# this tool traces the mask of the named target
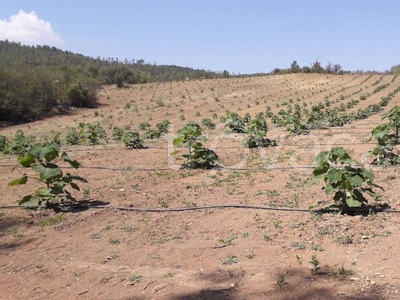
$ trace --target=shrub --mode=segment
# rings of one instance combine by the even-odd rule
[[[341,147],[336,147],[328,151],[324,151],[318,154],[316,158],[317,165],[313,171],[314,176],[321,176],[327,185],[323,188],[327,196],[334,193],[333,199],[335,203],[343,212],[347,212],[354,208],[366,207],[368,201],[365,196],[368,195],[377,201],[378,197],[373,188],[383,189],[374,183],[374,177],[373,173],[368,171],[362,167],[355,167],[351,165],[356,163],[345,149]]]
[[[390,128],[394,133],[394,144],[396,145],[400,143],[399,137],[400,123],[400,108],[399,106],[395,106],[388,112],[383,115],[383,119],[388,119]]]
[[[169,129],[170,122],[171,121],[165,120],[160,123],[156,124],[156,128],[162,133],[167,133]]]
[[[292,134],[297,135],[305,134],[309,134],[310,129],[310,125],[307,124],[302,120],[300,115],[296,113],[292,115],[288,114],[283,122],[286,127],[286,130]]]
[[[162,99],[160,99],[156,101],[156,103],[158,106],[159,107],[164,107],[165,105]]]
[[[112,132],[112,136],[114,140],[120,141],[122,140],[124,136],[124,132],[123,129],[120,128],[116,126],[114,126]]]
[[[71,159],[64,151],[60,156],[60,145],[53,143],[45,143],[43,144],[37,144],[31,147],[26,155],[18,159],[19,166],[26,168],[31,168],[38,176],[36,180],[44,184],[46,186],[38,188],[34,193],[25,196],[18,201],[19,205],[30,206],[39,206],[45,208],[55,208],[61,204],[67,204],[77,201],[66,188],[69,187],[78,191],[81,189],[74,181],[88,182],[84,178],[68,173],[64,174],[60,167],[54,161],[61,161],[66,162],[76,169],[80,167],[80,163]],[[14,186],[28,183],[28,177],[25,173],[22,177],[9,182],[8,186]]]
[[[133,149],[142,149],[147,148],[143,145],[143,141],[140,138],[139,133],[136,131],[130,131],[126,133],[125,133],[123,137],[123,141],[126,148]]]
[[[162,132],[156,129],[148,128],[145,133],[144,136],[145,138],[150,139],[156,139],[161,137],[162,133]]]
[[[181,156],[185,157],[185,161],[181,167],[184,168],[196,169],[197,168],[205,169],[209,169],[215,166],[218,161],[218,156],[214,151],[204,147],[201,141],[206,141],[206,137],[202,135],[202,131],[200,125],[194,122],[190,122],[178,131],[178,135],[173,141],[174,146],[180,147],[182,146],[187,148],[188,153]]]
[[[226,128],[228,132],[239,133],[245,133],[245,127],[243,119],[236,113],[228,112],[227,111],[227,116],[225,120],[225,128]]]
[[[202,125],[208,129],[211,129],[212,130],[216,128],[216,124],[210,119],[208,118],[206,118],[201,121]]]
[[[243,118],[243,122],[247,124],[248,123],[251,121],[251,117],[249,113],[246,113],[244,117]]]
[[[76,128],[69,128],[68,135],[67,133],[66,140],[67,144],[74,145],[97,145],[103,143],[107,143],[107,134],[105,130],[98,124],[93,124],[89,123],[81,122],[78,127],[78,131]]]
[[[379,125],[372,130],[372,137],[378,140],[378,145],[372,150],[368,152],[375,156],[375,157],[371,164],[386,166],[384,165],[395,165],[400,164],[400,159],[399,155],[393,152],[394,146],[400,143],[399,139],[400,119],[400,107],[396,106],[384,115],[383,119],[388,118],[390,123]]]
[[[69,145],[78,145],[80,140],[79,137],[79,135],[76,129],[74,128],[69,128],[66,137],[66,143]]]
[[[4,154],[8,154],[25,155],[30,147],[32,146],[33,142],[35,142],[35,137],[31,136],[25,136],[24,132],[20,129],[19,128],[16,132],[14,137],[11,142],[5,142],[3,152]]]
[[[67,98],[70,105],[70,106],[79,107],[85,107],[92,108],[96,106],[96,97],[95,90],[89,89],[79,82],[76,84],[74,84],[68,88],[67,94]]]
[[[60,132],[56,132],[52,130],[50,136],[44,136],[40,139],[47,143],[52,143],[61,144],[61,134]]]
[[[139,130],[146,130],[146,129],[151,127],[151,125],[147,122],[143,122],[139,124]]]
[[[9,143],[8,139],[5,136],[1,135],[0,136],[0,151],[3,151],[8,147]]]
[[[268,127],[265,119],[262,115],[258,115],[255,119],[250,122],[247,129],[247,135],[243,142],[243,145],[248,148],[266,147],[271,146],[276,146],[276,142],[265,137],[268,131]]]

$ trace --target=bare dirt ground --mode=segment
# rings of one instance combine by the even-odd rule
[[[311,175],[316,154],[333,146],[342,146],[351,150],[353,157],[364,163],[368,162],[367,151],[373,148],[374,141],[366,141],[372,129],[381,122],[382,114],[400,102],[399,93],[382,112],[367,119],[340,127],[316,131],[304,136],[293,136],[271,124],[268,136],[278,142],[278,147],[255,150],[244,149],[240,142],[244,135],[226,133],[218,118],[228,110],[244,115],[265,111],[267,104],[276,113],[289,103],[314,104],[328,98],[332,100],[342,98],[344,103],[365,93],[371,93],[377,85],[391,83],[388,87],[357,104],[355,109],[376,103],[399,85],[400,80],[390,75],[342,75],[289,75],[277,76],[146,84],[120,89],[105,86],[99,93],[100,107],[33,123],[1,129],[1,134],[11,138],[18,128],[38,138],[49,135],[51,130],[61,132],[64,139],[68,128],[80,122],[99,122],[109,133],[112,125],[136,127],[145,120],[153,125],[165,119],[171,122],[170,132],[159,140],[145,140],[148,149],[128,150],[121,144],[114,143],[92,146],[65,146],[64,150],[84,165],[76,172],[89,180],[75,197],[107,207],[60,213],[49,211],[29,211],[17,208],[0,210],[0,283],[2,287],[1,299],[358,299],[400,299],[399,229],[400,214],[386,212],[361,216],[310,213],[307,207],[318,200],[328,200],[320,184]],[[204,118],[214,119],[218,129],[205,131],[209,139],[207,144],[219,154],[221,168],[210,170],[177,170],[181,162],[172,156],[171,141],[179,128],[190,120],[199,122]],[[9,181],[20,176],[25,170],[10,171],[16,160],[15,156],[0,156],[0,206],[15,205],[17,199],[35,189],[35,183],[17,187],[6,187]],[[394,210],[400,210],[397,168],[373,168],[377,183],[383,187],[382,200]],[[148,212],[126,211],[118,208],[192,208],[226,204],[259,206],[265,209],[221,208],[172,212]],[[320,263],[320,274],[312,274],[312,256]],[[282,211],[273,208],[288,208],[294,211]]]

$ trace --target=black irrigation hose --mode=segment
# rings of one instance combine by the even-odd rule
[[[160,213],[167,212],[176,212],[191,211],[211,209],[223,209],[227,208],[246,209],[252,209],[274,211],[299,212],[318,213],[318,210],[314,211],[307,209],[282,208],[276,207],[270,207],[251,205],[242,205],[234,204],[218,205],[200,206],[192,207],[170,208],[149,208],[127,207],[117,207],[101,205],[97,206],[85,205],[78,205],[65,206],[64,209],[66,208],[71,210],[98,209],[116,210],[123,211],[148,212],[156,212]],[[43,208],[38,206],[0,206],[0,209],[12,209],[16,208],[21,209],[38,209]],[[387,209],[385,210],[379,210],[379,212],[390,213],[400,213],[400,210],[391,210]]]
[[[170,208],[149,208],[127,207],[117,207],[101,205],[100,206],[82,205],[76,205],[66,206],[65,208],[74,210],[75,209],[100,209],[117,210],[126,211],[149,212],[175,212],[190,211],[210,209],[238,208],[245,209],[252,209],[267,210],[282,211],[305,212],[310,212],[310,210],[306,209],[279,208],[271,207],[258,206],[248,205],[241,205],[229,204],[227,205],[218,205],[200,206],[192,207]],[[0,206],[0,209],[18,209],[39,209],[42,207],[36,206]]]
[[[314,169],[316,166],[311,166],[305,165],[307,166],[281,166],[258,168],[233,168],[221,166],[217,166],[210,169],[206,169],[206,171],[218,171],[222,170],[229,171],[261,171],[284,170],[305,170]],[[78,169],[95,169],[99,170],[122,171],[127,171],[146,172],[169,171],[178,171],[170,168],[135,168],[131,167],[119,168],[114,168],[98,166],[82,166]],[[3,167],[12,167],[15,165],[0,164],[0,168]],[[70,166],[62,166],[63,169],[76,169]],[[195,169],[179,169],[177,170],[188,171]],[[363,166],[359,164],[355,164],[352,166],[359,166],[357,167]],[[395,165],[391,167],[396,167]],[[202,170],[204,169],[199,169]]]
[[[95,149],[97,148],[87,149],[63,149],[66,151],[84,152],[85,151],[115,151],[116,149],[121,150],[133,151],[142,150],[150,150],[154,149],[163,150],[167,149],[167,147],[149,147],[142,149],[130,149],[122,148],[122,149],[117,147],[113,148],[109,147],[111,148],[101,148]],[[320,143],[319,146],[342,146],[363,145],[376,145],[376,143],[366,143],[361,142],[357,143],[336,143],[332,144]],[[277,147],[292,147],[307,148],[311,148],[315,146],[313,145],[309,145],[289,144],[281,144],[274,147],[269,147],[269,148],[273,149]],[[227,147],[218,147],[218,149],[237,149],[239,148],[234,146],[231,146]],[[186,148],[180,147],[173,147],[176,149],[184,149]],[[242,147],[244,148],[242,149],[250,149],[248,148]]]
[[[167,148],[165,147],[153,147],[149,146],[149,147],[141,149],[129,149],[117,147],[97,148],[79,149],[67,148],[63,148],[64,151],[73,151],[77,152],[92,151],[107,151],[124,150],[129,151],[148,150],[157,149],[161,150],[165,150]],[[364,145],[376,145],[376,143],[360,142],[356,143],[336,143],[332,144],[320,143],[319,146],[341,146]],[[313,145],[309,145],[289,144],[281,144],[274,147],[268,147],[272,149],[273,149],[277,147],[292,147],[307,148],[311,148],[315,146]],[[235,149],[239,148],[234,146],[231,146],[227,147],[218,147],[218,149]],[[183,147],[175,147],[173,148],[180,149],[186,149]],[[0,160],[7,158],[5,157],[0,157]],[[248,148],[242,147],[244,148],[242,149],[250,149]],[[265,149],[267,148],[262,148]]]
[[[228,204],[226,205],[218,205],[200,206],[192,207],[170,208],[148,208],[126,207],[111,207],[103,206],[93,207],[87,206],[89,208],[112,209],[126,211],[149,212],[175,212],[190,211],[210,209],[220,209],[229,208],[248,209],[268,210],[279,211],[310,212],[310,210],[306,209],[279,208],[259,206],[247,205],[242,205]]]
[[[217,170],[236,171],[256,171],[273,170],[277,170],[306,169],[312,169],[316,167],[312,166],[308,166],[288,167],[277,167],[255,168],[232,168],[219,166],[212,169],[207,169],[207,171]],[[169,171],[176,171],[170,168],[133,168],[129,167],[123,168],[113,168],[97,166],[82,166],[78,169],[96,169],[100,170],[121,171],[129,171],[146,172]],[[69,166],[62,166],[63,169],[74,169],[73,167]],[[0,165],[0,167],[12,167],[15,165]],[[178,169],[181,170],[194,170],[192,169]]]

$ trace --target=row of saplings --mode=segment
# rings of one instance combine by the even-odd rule
[[[381,101],[376,104],[371,104],[366,107],[351,112],[347,114],[345,111],[352,108],[359,103],[359,100],[355,99],[350,100],[346,105],[343,102],[340,106],[334,107],[330,107],[332,102],[326,99],[324,104],[321,102],[316,105],[312,106],[310,111],[305,107],[301,107],[297,104],[294,105],[294,112],[291,105],[285,110],[281,109],[277,115],[271,112],[271,108],[267,107],[267,115],[276,126],[281,127],[285,126],[288,132],[298,135],[303,134],[308,134],[311,129],[323,129],[329,127],[340,127],[358,120],[365,119],[380,112],[395,96],[400,90],[400,86],[396,88],[385,97],[381,97]],[[361,101],[366,100],[370,94],[365,94],[359,97]]]
[[[39,143],[29,147],[25,152],[21,151],[16,167],[31,168],[38,176],[33,178],[44,184],[35,191],[19,200],[19,204],[29,207],[56,208],[73,204],[76,200],[68,190],[70,188],[80,191],[80,187],[75,182],[87,182],[85,178],[68,173],[64,173],[56,163],[65,162],[76,169],[82,165],[75,160],[70,158],[67,153],[61,151],[61,147],[58,141],[51,142]],[[347,213],[363,211],[367,208],[372,208],[368,204],[368,196],[377,201],[379,197],[375,190],[382,188],[374,183],[374,176],[372,172],[368,171],[351,158],[348,152],[341,147],[322,152],[316,157],[316,166],[313,172],[314,176],[322,178],[326,184],[324,188],[327,196],[333,194],[334,205],[327,207]],[[213,168],[218,162],[218,156],[214,151],[204,147],[203,143],[206,139],[202,132],[201,126],[194,122],[190,122],[177,132],[177,136],[173,142],[176,147],[186,147],[187,153],[183,155],[184,161],[182,168],[194,169],[198,168],[207,169]],[[395,107],[383,116],[389,122],[376,127],[372,132],[372,138],[377,139],[378,145],[370,152],[374,157],[373,164],[383,166],[395,165],[400,164],[400,156],[394,152],[395,146],[399,144],[400,114],[400,107]],[[247,135],[243,143],[251,148],[272,146],[276,145],[275,141],[265,138],[268,128],[263,116],[259,114],[255,119],[249,122],[245,131]],[[14,186],[28,183],[29,176],[25,174],[23,176],[12,181],[7,185]],[[229,113],[226,124],[240,123],[235,113]],[[8,141],[4,137],[0,137],[0,151],[6,149]],[[18,138],[24,139],[23,133],[19,132]],[[315,208],[319,203],[310,207]],[[242,123],[239,127],[244,129]]]

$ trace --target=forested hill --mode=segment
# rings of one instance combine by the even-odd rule
[[[5,41],[0,41],[0,122],[15,123],[33,121],[49,115],[49,111],[60,110],[68,110],[70,106],[83,107],[96,107],[96,93],[101,84],[117,84],[118,87],[122,87],[126,84],[132,84],[159,81],[167,81],[202,78],[214,78],[221,77],[227,74],[201,70],[195,70],[190,68],[167,65],[157,65],[146,63],[143,59],[119,61],[113,58],[94,58],[47,46],[28,46],[13,42]]]
[[[20,64],[36,67],[59,67],[63,66],[83,68],[92,72],[105,73],[108,67],[124,66],[133,73],[140,72],[142,76],[141,81],[149,82],[156,81],[167,81],[203,78],[215,78],[222,77],[222,73],[176,66],[174,65],[158,65],[147,63],[142,59],[133,60],[126,60],[120,61],[116,58],[110,58],[100,57],[94,58],[80,54],[73,53],[69,51],[64,51],[54,47],[44,46],[28,46],[17,43],[5,41],[0,41],[0,67],[11,67]]]

